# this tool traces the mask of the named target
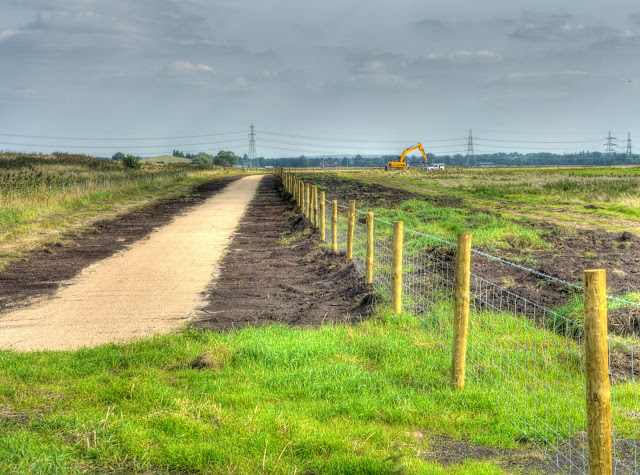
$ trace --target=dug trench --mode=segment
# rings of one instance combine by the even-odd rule
[[[522,225],[540,230],[547,245],[539,248],[521,249],[517,244],[508,249],[491,249],[473,246],[477,249],[512,262],[519,262],[524,256],[536,264],[524,265],[542,274],[550,275],[571,283],[581,284],[584,269],[607,268],[607,285],[610,295],[620,295],[626,292],[638,292],[640,288],[640,238],[628,232],[616,233],[600,230],[570,229],[542,220],[518,222]],[[462,199],[445,195],[422,194],[393,186],[341,178],[333,174],[304,175],[303,180],[322,186],[326,191],[327,199],[336,200],[345,206],[349,200],[356,200],[358,207],[373,209],[377,207],[391,208],[406,200],[415,199],[428,201],[439,207],[448,207],[461,209],[470,214],[479,212],[493,215],[496,211],[469,206]],[[473,273],[529,301],[552,310],[568,303],[575,294],[569,286],[475,254],[471,263]],[[640,313],[637,309],[622,308],[609,311],[609,331],[619,335],[640,334]],[[442,261],[451,263],[455,257],[453,248],[424,249]]]
[[[296,212],[293,205],[279,187],[279,181],[273,174],[264,178],[259,186],[257,197],[252,201],[220,266],[220,276],[209,288],[204,297],[206,303],[191,322],[191,326],[214,330],[229,330],[245,326],[278,323],[300,326],[317,326],[332,322],[357,323],[370,315],[377,299],[370,286],[365,285],[352,264],[346,265],[344,254],[335,254],[321,245],[318,236]]]
[[[219,192],[240,176],[230,176],[206,182],[195,187],[183,196],[161,200],[142,208],[122,215],[112,220],[99,221],[86,230],[65,236],[63,243],[44,246],[25,255],[21,259],[10,264],[0,272],[0,314],[30,305],[34,301],[55,294],[60,288],[79,275],[81,271],[96,262],[110,257],[134,243],[146,238],[156,229],[169,223],[178,215],[200,204]]]

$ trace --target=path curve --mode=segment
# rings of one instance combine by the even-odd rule
[[[65,350],[133,340],[159,333],[166,333],[179,329],[200,303],[201,295],[218,273],[218,264],[231,241],[232,236],[257,188],[262,176],[248,176],[232,183],[216,195],[155,231],[145,240],[137,242],[121,253],[88,267],[75,279],[50,298],[0,317],[0,348],[22,351],[39,350]]]

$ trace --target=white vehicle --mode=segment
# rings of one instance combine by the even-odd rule
[[[434,165],[426,166],[425,165],[425,169],[430,171],[435,170],[445,170],[445,165],[443,164],[432,164]]]

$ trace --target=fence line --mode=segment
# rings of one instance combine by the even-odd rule
[[[535,297],[526,297],[468,271],[469,324],[465,346],[468,384],[480,387],[494,395],[525,440],[538,448],[560,469],[568,473],[640,473],[640,403],[639,392],[640,362],[635,358],[640,349],[633,340],[606,336],[606,302],[615,301],[628,307],[638,307],[637,303],[609,296],[600,287],[598,304],[601,310],[591,324],[593,309],[586,291],[589,287],[569,283],[574,290],[585,292],[585,324],[568,319],[555,310],[535,301]],[[425,241],[453,246],[459,254],[459,244],[406,229],[400,266],[403,309],[421,317],[426,331],[436,345],[454,355],[454,330],[453,317],[456,313],[456,267],[445,259],[425,251]],[[351,241],[351,262],[366,279],[368,266],[368,242],[373,241],[372,286],[387,298],[392,299],[394,277],[394,249],[393,224],[373,217],[374,226],[368,226],[366,212],[326,200],[324,225],[326,242],[331,245],[335,237],[335,251],[347,253]],[[472,249],[471,253],[559,282],[563,281]],[[289,191],[299,190],[302,183],[297,176],[279,169],[278,173]],[[603,357],[596,366],[584,343],[600,337],[596,348]],[[608,393],[611,401],[609,423],[602,410]],[[611,438],[611,454],[607,453],[607,432]],[[457,389],[461,387],[459,378],[451,380]],[[585,272],[585,282],[589,282],[589,272]]]

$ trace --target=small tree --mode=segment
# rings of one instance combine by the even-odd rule
[[[298,158],[297,165],[298,167],[302,167],[304,168],[309,167],[309,160],[303,155],[302,155]]]
[[[125,168],[135,169],[139,169],[141,166],[140,161],[140,157],[138,157],[131,155],[127,155],[122,158],[122,162]]]
[[[125,157],[125,155],[121,152],[117,152],[112,156],[112,160],[123,160]]]
[[[227,167],[231,167],[237,164],[238,158],[233,152],[229,151],[220,151],[214,159],[214,165]]]
[[[210,165],[212,162],[212,157],[209,155],[205,153],[199,153],[198,155],[194,156],[191,158],[191,162],[195,164],[203,164]]]

